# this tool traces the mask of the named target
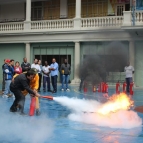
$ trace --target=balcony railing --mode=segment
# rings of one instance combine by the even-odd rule
[[[9,23],[0,23],[0,32],[9,31],[19,31],[24,30],[24,23],[22,22],[13,22]]]
[[[73,28],[74,24],[73,25],[74,21],[73,19],[65,19],[63,20],[51,20],[37,21],[32,21],[31,24],[31,28],[32,30],[45,29],[62,29]]]
[[[121,26],[123,23],[123,16],[110,16],[106,17],[100,17],[86,18],[82,18],[81,21],[81,27],[83,28],[87,27],[85,28],[101,27],[114,27]]]
[[[83,18],[65,19],[54,20],[50,20],[32,21],[14,22],[0,23],[0,33],[17,32],[21,32],[40,31],[54,31],[79,30],[87,30],[96,29],[101,28],[99,29],[105,28],[103,29],[110,28],[116,28],[118,29],[122,27],[123,26],[132,26],[133,20],[131,11],[124,11],[124,15],[122,16],[113,16],[101,17]],[[143,11],[137,11],[135,14],[135,25],[142,26],[143,24]]]

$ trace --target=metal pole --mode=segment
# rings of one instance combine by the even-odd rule
[[[132,17],[133,21],[132,19],[133,23],[133,26],[135,26],[135,6],[136,0],[132,0],[131,5],[131,9]]]

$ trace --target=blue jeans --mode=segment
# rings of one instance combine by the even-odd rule
[[[10,93],[11,93],[10,88],[10,86],[11,80],[5,80],[5,88],[4,95],[6,95]]]
[[[64,84],[66,84],[66,90],[68,87],[69,75],[62,75],[62,89],[64,89]]]
[[[51,90],[50,87],[50,77],[47,77],[43,76],[43,89],[46,90],[46,82],[47,84],[47,89],[50,90]]]
[[[51,76],[52,83],[53,89],[56,93],[57,91],[57,78],[58,76],[56,74],[55,76]]]
[[[130,84],[132,81],[132,77],[128,78],[126,78],[127,89],[126,87],[127,93],[131,92],[130,91]]]

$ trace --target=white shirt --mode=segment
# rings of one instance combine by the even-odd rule
[[[48,73],[49,71],[50,66],[45,67],[47,66],[43,66],[42,69],[43,72]],[[46,74],[43,74],[43,76],[48,77]],[[50,74],[49,75],[50,77]]]
[[[36,64],[34,62],[31,66],[31,68],[35,68],[39,71],[37,72],[40,73],[41,69],[39,65],[40,64]]]
[[[133,74],[134,68],[131,66],[126,66],[124,69],[126,74],[126,78],[128,78],[132,77],[132,72]]]

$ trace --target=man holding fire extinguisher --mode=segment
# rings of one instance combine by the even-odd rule
[[[130,65],[130,62],[128,62],[126,67],[124,69],[126,76],[126,80],[127,88],[126,89],[128,94],[130,91],[130,83],[132,82],[132,78],[134,73],[134,67]]]

